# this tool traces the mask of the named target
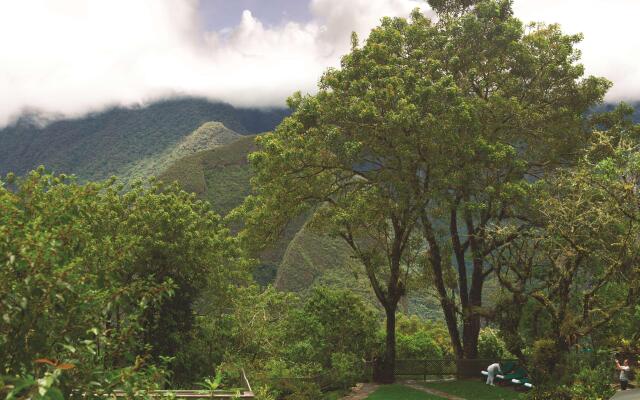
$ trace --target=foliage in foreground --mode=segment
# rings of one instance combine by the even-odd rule
[[[113,181],[80,185],[62,175],[50,175],[39,169],[18,180],[9,175],[4,184],[12,185],[12,190],[0,186],[0,308],[0,368],[3,375],[42,376],[43,364],[52,366],[63,394],[68,395],[73,389],[95,393],[108,392],[116,388],[135,391],[149,387],[160,387],[171,374],[178,380],[188,373],[175,364],[168,368],[164,356],[176,355],[189,340],[194,320],[193,307],[199,293],[206,287],[215,294],[211,299],[214,307],[226,302],[233,284],[244,281],[245,262],[234,240],[206,203],[195,201],[194,196],[171,187],[154,184],[146,188],[138,186],[125,193]]]
[[[256,286],[241,290],[234,302],[234,314],[228,316],[229,335],[221,345],[223,352],[224,365],[231,370],[242,366],[251,374],[257,386],[268,386],[272,393],[282,398],[301,399],[319,399],[321,390],[346,389],[364,378],[365,371],[363,361],[370,359],[377,346],[375,333],[378,326],[378,318],[375,311],[369,307],[358,297],[345,290],[316,288],[304,299],[294,294],[278,292],[270,288],[262,292]],[[218,330],[216,321],[210,321],[209,332]]]

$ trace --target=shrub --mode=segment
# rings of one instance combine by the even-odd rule
[[[338,385],[343,389],[351,387],[362,377],[363,367],[361,360],[360,361],[354,353],[333,353],[331,356],[331,368],[330,377],[331,381]]]
[[[450,346],[450,342],[447,331],[441,326],[430,321],[426,321],[414,315],[409,317],[403,315],[399,315],[397,321],[397,350],[397,357],[407,359],[436,359],[445,357],[451,355]],[[384,336],[380,335],[380,340],[383,344]]]
[[[505,343],[499,336],[498,331],[489,327],[481,329],[479,337],[478,348],[479,358],[496,360],[509,358],[513,358],[512,354],[508,352]]]
[[[540,386],[533,389],[533,390],[526,394],[526,400],[573,400],[573,398],[570,389],[565,386],[550,387],[548,386]]]
[[[609,399],[615,393],[615,389],[612,389],[611,384],[611,369],[605,365],[594,368],[582,368],[575,377],[575,382],[571,385],[570,390],[573,400]]]
[[[411,335],[403,335],[401,334],[397,336],[397,352],[399,358],[414,359],[439,359],[443,357],[443,353],[441,349],[430,334],[428,331],[421,330]]]
[[[558,366],[562,358],[555,341],[550,339],[541,339],[534,342],[531,357],[531,374],[535,381],[542,385],[553,380]]]
[[[189,341],[194,320],[193,305],[203,289],[208,286],[215,294],[212,302],[220,309],[231,295],[232,284],[244,281],[245,261],[239,248],[218,216],[211,211],[209,206],[183,191],[151,182],[146,187],[139,183],[127,192],[113,180],[82,185],[63,175],[50,175],[41,168],[18,180],[8,177],[12,190],[5,189],[0,180],[0,266],[0,347],[0,370],[9,375],[40,376],[42,368],[33,361],[46,358],[51,366],[72,365],[71,371],[60,376],[60,389],[66,396],[74,389],[108,392],[129,385],[134,390],[164,384],[166,364],[161,367],[163,356],[178,353]],[[186,372],[190,366],[173,363],[173,372]]]

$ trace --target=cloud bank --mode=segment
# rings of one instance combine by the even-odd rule
[[[514,9],[517,17],[525,21],[560,23],[564,33],[584,33],[584,41],[578,46],[582,51],[582,62],[585,66],[587,74],[605,77],[615,83],[607,97],[608,101],[640,100],[640,35],[637,24],[640,13],[640,1],[636,0],[515,0]]]
[[[427,4],[421,0],[311,0],[309,5],[313,19],[306,23],[289,22],[278,26],[266,26],[246,9],[239,25],[226,32],[205,32],[200,23],[197,0],[21,0],[0,2],[0,126],[5,125],[26,109],[73,116],[115,105],[133,105],[172,95],[195,95],[228,102],[236,106],[257,107],[282,106],[286,97],[295,91],[313,92],[319,77],[327,67],[339,65],[340,56],[349,50],[350,32],[356,30],[361,38],[385,16],[407,16],[415,6],[427,10]],[[586,39],[582,46],[588,73],[607,76],[616,84],[610,96],[611,100],[640,98],[640,35],[634,35],[634,16],[640,15],[640,2],[632,0],[516,0],[516,12],[521,19],[561,23],[568,32],[585,32]]]

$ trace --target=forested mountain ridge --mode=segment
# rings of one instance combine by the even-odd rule
[[[635,123],[640,123],[640,100],[636,101],[625,101],[625,103],[632,107],[635,111],[631,117],[632,121]],[[619,104],[619,102],[609,102],[601,105],[597,107],[592,111],[596,112],[609,112],[614,110]]]
[[[180,98],[160,101],[143,107],[128,108],[116,107],[102,112],[90,114],[80,118],[59,120],[43,126],[33,117],[25,116],[13,124],[0,130],[0,174],[11,172],[22,174],[40,165],[44,165],[49,169],[60,172],[76,174],[82,180],[103,179],[112,175],[127,175],[127,170],[142,160],[157,157],[206,122],[215,121],[240,134],[253,134],[271,130],[289,113],[284,109],[265,110],[249,109],[238,109],[230,105],[196,98]]]
[[[290,222],[278,240],[268,246],[255,257],[260,261],[253,277],[261,284],[273,284],[276,289],[287,292],[311,293],[314,287],[323,285],[338,288],[348,289],[356,293],[372,305],[377,306],[374,293],[366,282],[363,266],[354,259],[351,249],[339,240],[317,232],[308,225],[309,215],[303,215]],[[209,201],[216,212],[225,215],[234,208],[240,205],[251,190],[250,181],[252,173],[248,160],[249,154],[257,149],[254,136],[243,136],[229,143],[188,155],[175,161],[157,176],[164,182],[177,182],[184,191],[195,193],[200,199]],[[439,318],[439,310],[432,297],[423,292],[412,292],[403,302],[404,310],[408,313],[435,318]]]
[[[184,137],[178,142],[165,149],[162,153],[133,162],[131,166],[125,166],[123,171],[117,175],[125,181],[129,182],[134,179],[142,179],[161,174],[171,165],[176,161],[193,154],[231,143],[246,136],[237,133],[229,129],[219,122],[211,121],[203,124],[190,134]]]

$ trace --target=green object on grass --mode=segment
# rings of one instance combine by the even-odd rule
[[[526,370],[522,367],[518,367],[511,373],[505,374],[501,374],[505,377],[501,380],[507,381],[505,382],[511,383],[512,379],[516,379],[519,380],[526,377],[528,374]]]
[[[512,361],[509,361],[502,364],[501,365],[501,370],[503,374],[506,373],[510,373],[516,367],[516,363]]]

